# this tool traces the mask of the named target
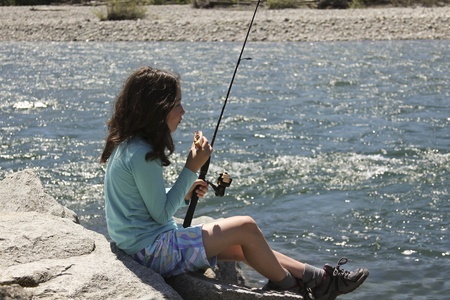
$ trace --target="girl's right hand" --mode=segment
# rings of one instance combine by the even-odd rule
[[[207,138],[201,135],[200,140],[197,140],[195,135],[194,137],[188,157],[186,161],[186,167],[192,171],[196,173],[198,172],[200,168],[204,165],[211,155],[213,151],[213,149],[209,142]],[[198,137],[198,133],[194,134]]]
[[[185,200],[189,200],[192,199],[193,193],[197,193],[196,194],[198,198],[202,198],[206,193],[208,190],[208,183],[203,180],[199,179],[197,179],[192,186],[188,192],[185,198]]]

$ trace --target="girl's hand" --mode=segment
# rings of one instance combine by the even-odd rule
[[[212,147],[209,143],[208,139],[201,134],[201,132],[195,132],[193,141],[188,157],[186,161],[186,167],[192,171],[196,173],[206,162],[209,158],[213,151]]]
[[[206,193],[208,190],[208,183],[201,179],[197,179],[192,186],[188,192],[185,198],[185,199],[189,200],[192,199],[193,192],[195,192],[197,194],[198,198],[202,198]]]

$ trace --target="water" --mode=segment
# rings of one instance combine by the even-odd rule
[[[363,266],[370,269],[371,275],[362,288],[349,295],[345,299],[443,299],[450,291],[447,275],[450,264],[449,221],[450,205],[448,189],[450,182],[450,41],[392,41],[386,42],[297,43],[248,43],[244,56],[254,59],[242,61],[216,142],[209,177],[213,181],[223,169],[232,174],[233,182],[225,197],[217,198],[212,193],[198,205],[196,216],[207,215],[217,218],[243,214],[251,215],[258,221],[271,245],[279,251],[319,266],[326,262],[334,263],[343,255],[353,260],[349,268]],[[106,131],[105,122],[111,111],[112,103],[126,76],[138,66],[149,65],[177,71],[182,75],[183,102],[187,113],[175,136],[178,152],[173,158],[174,164],[166,171],[169,184],[182,167],[193,131],[199,129],[211,137],[241,47],[240,43],[1,43],[0,128],[1,132],[0,179],[14,171],[31,168],[40,176],[47,191],[62,204],[77,212],[84,226],[105,234],[102,187],[104,168],[98,161]],[[250,285],[259,285],[263,278],[245,268]],[[185,209],[177,215],[184,218]]]

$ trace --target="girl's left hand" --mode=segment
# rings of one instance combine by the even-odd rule
[[[206,193],[208,190],[208,183],[201,179],[197,179],[192,186],[188,192],[185,198],[186,199],[191,199],[193,194],[194,191],[198,197],[198,198],[202,198]]]
[[[199,131],[195,131],[194,139],[192,143],[191,148],[186,161],[186,167],[195,173],[197,173],[200,169],[207,161],[210,157],[213,151],[212,147],[209,143],[208,139],[204,136]]]

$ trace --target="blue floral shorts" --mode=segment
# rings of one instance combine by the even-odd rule
[[[217,257],[208,259],[203,245],[202,232],[202,225],[178,229],[160,234],[154,243],[131,256],[136,261],[142,265],[150,268],[164,277],[169,277],[210,267],[214,267],[217,263]]]

